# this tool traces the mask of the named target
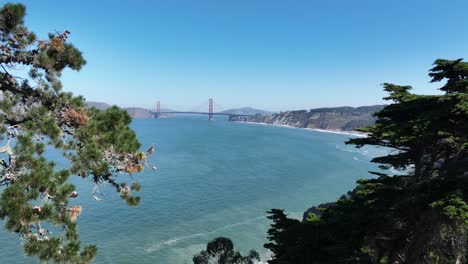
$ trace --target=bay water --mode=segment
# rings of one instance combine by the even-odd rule
[[[132,126],[145,149],[154,143],[157,149],[149,161],[159,169],[146,168],[144,172],[132,177],[142,185],[140,206],[129,208],[110,186],[100,186],[99,191],[103,193],[101,202],[92,198],[93,182],[73,178],[80,196],[73,202],[83,206],[83,212],[77,221],[83,244],[97,244],[99,251],[95,263],[192,263],[192,256],[206,247],[206,243],[214,238],[221,236],[232,238],[236,248],[245,253],[251,249],[258,251],[265,262],[269,254],[263,247],[270,222],[265,212],[272,208],[284,209],[289,216],[300,219],[307,208],[324,202],[333,201],[354,187],[357,179],[370,177],[368,170],[378,170],[370,161],[373,157],[385,154],[388,150],[371,147],[357,149],[344,143],[351,135],[328,133],[310,130],[234,122],[228,122],[225,117],[215,117],[215,121],[209,122],[206,116],[187,115],[158,119],[134,120]],[[36,259],[25,257],[18,235],[5,232],[2,227],[0,234],[0,263],[38,263]],[[128,179],[128,175],[117,176]]]

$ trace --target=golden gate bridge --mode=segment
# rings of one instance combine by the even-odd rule
[[[214,102],[212,98],[209,98],[208,103],[208,110],[207,112],[201,111],[161,111],[161,105],[160,101],[157,101],[156,107],[156,111],[152,113],[154,118],[159,118],[169,114],[197,114],[208,115],[208,120],[212,121],[214,116],[214,115],[227,116],[250,116],[252,115],[240,114],[234,114],[218,112],[214,112],[213,102]]]

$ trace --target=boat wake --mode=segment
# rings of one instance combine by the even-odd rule
[[[207,236],[212,235],[220,231],[247,224],[266,218],[266,216],[263,216],[259,217],[246,220],[241,222],[235,223],[218,228],[208,232],[202,233],[196,233],[184,236],[182,236],[176,237],[159,242],[145,249],[144,248],[145,252],[150,253],[154,252],[159,250],[176,244],[182,241],[189,240],[194,238]]]

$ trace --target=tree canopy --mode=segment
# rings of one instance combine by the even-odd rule
[[[2,157],[0,164],[0,218],[4,220],[6,229],[20,234],[27,255],[38,257],[41,261],[84,263],[91,262],[98,249],[93,245],[82,247],[78,236],[76,219],[84,209],[78,204],[75,186],[67,182],[72,175],[92,180],[97,185],[104,183],[110,184],[129,205],[138,205],[140,198],[132,194],[141,187],[130,179],[117,176],[122,173],[130,174],[142,171],[148,155],[152,153],[152,149],[145,153],[139,151],[140,145],[135,134],[129,127],[132,118],[123,110],[115,106],[105,111],[86,108],[84,98],[62,91],[60,77],[63,70],[67,68],[78,71],[86,64],[81,52],[67,41],[70,31],[50,33],[47,39],[40,39],[23,24],[26,11],[25,5],[9,3],[0,8],[0,144],[0,153]],[[70,167],[57,169],[55,163],[47,158],[47,154],[50,149],[62,154],[70,162]]]
[[[221,264],[253,264],[255,260],[259,261],[260,260],[258,252],[251,250],[248,254],[244,256],[239,252],[235,250],[232,241],[228,238],[222,237],[218,237],[209,242],[206,249],[202,251],[198,254],[193,257],[193,264],[208,264],[212,263]]]
[[[368,137],[351,139],[346,143],[361,147],[367,145],[388,147],[394,150],[387,155],[374,158],[372,162],[378,163],[383,171],[373,172],[375,178],[359,180],[356,188],[332,204],[318,205],[319,213],[311,213],[304,222],[288,218],[284,211],[275,209],[268,212],[273,223],[268,233],[270,242],[264,246],[275,254],[269,263],[406,263],[410,264],[429,263],[467,263],[468,185],[468,63],[461,59],[455,60],[438,59],[434,63],[434,67],[428,72],[433,82],[447,81],[440,89],[443,95],[419,95],[411,93],[411,87],[386,83],[382,85],[389,94],[385,99],[393,102],[375,115],[377,119],[376,124],[359,130],[368,133]],[[400,170],[401,174],[395,175],[384,172],[392,168]]]

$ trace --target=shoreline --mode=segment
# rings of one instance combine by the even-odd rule
[[[282,127],[298,129],[309,130],[325,133],[331,133],[336,134],[349,135],[359,137],[365,137],[369,136],[365,133],[364,133],[353,131],[337,130],[327,129],[307,128],[291,126],[290,125],[272,124],[259,122],[241,121],[234,121],[232,122],[242,123],[253,124],[257,125],[270,126]]]

